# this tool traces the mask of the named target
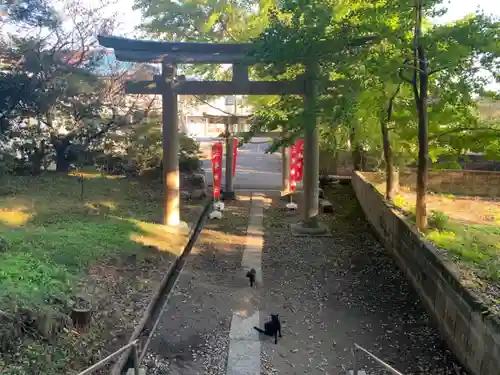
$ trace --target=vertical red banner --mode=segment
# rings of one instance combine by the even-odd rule
[[[296,165],[296,171],[297,181],[301,181],[303,176],[303,165],[304,145],[304,140],[297,140],[295,146],[297,151],[296,152],[296,156],[297,160]]]
[[[237,148],[238,144],[238,140],[236,139],[233,140],[232,157],[232,175],[234,176],[235,174],[237,157],[237,153],[238,149]]]
[[[295,191],[296,187],[296,159],[297,154],[295,145],[292,145],[290,149],[290,189],[291,191]]]
[[[296,183],[302,179],[303,171],[303,162],[304,140],[297,140],[295,144],[291,146],[290,155],[290,190],[293,191],[296,189]]]
[[[212,162],[213,184],[213,194],[214,200],[219,200],[221,191],[222,167],[222,159],[223,147],[221,142],[215,142],[212,147]]]

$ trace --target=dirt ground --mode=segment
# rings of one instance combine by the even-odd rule
[[[500,200],[496,200],[488,198],[478,197],[446,195],[447,194],[428,194],[427,201],[428,210],[438,210],[443,212],[455,220],[468,224],[491,225],[500,225]],[[416,195],[414,192],[402,190],[399,195],[409,202],[414,205]]]
[[[199,374],[225,374],[229,343],[229,332],[233,310],[238,307],[239,299],[237,295],[239,290],[247,286],[248,281],[241,270],[241,262],[247,227],[249,203],[246,196],[241,196],[239,201],[227,203],[223,219],[210,221],[206,225],[181,274],[178,282],[163,314],[155,336],[152,341],[145,362],[149,374],[157,375],[172,374],[192,375]]]
[[[263,369],[263,374],[317,374],[344,375],[353,368],[351,349],[354,343],[361,345],[406,375],[456,375],[463,374],[436,330],[430,326],[429,318],[418,299],[393,260],[374,238],[350,187],[338,185],[334,189],[325,191],[334,207],[334,213],[321,218],[331,228],[332,237],[315,238],[291,237],[287,223],[297,222],[297,217],[286,216],[281,201],[265,212],[265,242],[263,257],[263,272],[265,291],[262,296],[261,313],[279,313],[283,323],[283,337],[276,346],[271,341],[263,344],[262,355],[273,367]],[[362,356],[361,365],[370,375],[387,374],[381,367]]]
[[[471,289],[489,308],[492,313],[500,315],[500,307],[498,303],[500,297],[500,254],[498,250],[500,245],[500,199],[470,196],[458,196],[450,194],[438,194],[428,193],[427,200],[428,217],[432,219],[432,212],[437,211],[446,214],[447,220],[437,227],[430,221],[430,231],[424,236],[435,245],[442,258],[456,273],[460,279],[461,283]],[[397,196],[393,199],[393,203],[407,212],[414,212],[416,196],[414,192],[403,186]],[[385,184],[379,184],[375,187],[383,193]]]

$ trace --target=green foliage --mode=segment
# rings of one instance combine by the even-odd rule
[[[428,221],[430,227],[435,229],[442,230],[446,229],[449,222],[449,216],[443,212],[441,211],[433,210],[435,211],[431,211],[431,215],[429,216]]]
[[[402,209],[406,209],[408,208],[410,204],[405,198],[398,194],[394,197],[392,202],[394,205],[395,206]]]
[[[162,142],[161,123],[159,117],[151,116],[140,124],[134,127],[125,137],[125,141],[128,146],[126,150],[126,155],[114,158],[116,166],[110,169],[117,169],[117,174],[121,174],[126,169],[125,165],[133,165],[133,169],[134,173],[144,173],[146,170],[150,176],[161,176],[162,159],[163,151]],[[199,142],[180,132],[179,137],[179,167],[181,172],[192,172],[200,168],[199,153],[200,155],[200,146]],[[105,157],[109,160],[112,156]]]
[[[179,140],[179,168],[181,172],[193,172],[199,170],[201,166],[199,159],[200,149],[200,143],[192,138],[182,133]]]
[[[124,72],[113,66],[108,67],[110,72],[105,78],[97,76],[95,68],[103,63],[103,54],[97,50],[96,30],[104,32],[112,28],[113,16],[103,18],[101,10],[106,5],[100,4],[93,8],[77,1],[69,1],[57,10],[43,1],[31,0],[27,2],[15,3],[7,10],[12,17],[6,19],[13,26],[21,28],[24,32],[3,35],[1,40],[3,65],[0,71],[0,116],[1,132],[10,142],[11,152],[20,164],[29,164],[30,173],[40,173],[44,165],[56,160],[58,170],[66,172],[72,162],[76,161],[76,149],[100,148],[105,135],[124,128],[144,118],[149,105],[125,97],[123,90]],[[27,12],[34,9],[34,13]]]
[[[322,61],[321,83],[333,78],[338,82],[333,89],[320,93],[317,113],[324,147],[347,147],[357,145],[376,154],[380,148],[380,123],[387,120],[394,164],[402,166],[417,160],[417,121],[413,97],[413,89],[404,78],[412,75],[412,68],[404,61],[412,55],[413,11],[405,2],[395,1],[353,1],[341,4],[319,1],[309,4],[294,1],[282,2],[280,8],[272,14],[268,28],[256,41],[259,56],[274,62],[262,71],[272,77],[293,79],[301,69],[285,69],[283,65],[314,56]],[[425,21],[423,42],[427,51],[431,72],[429,93],[432,99],[429,107],[430,157],[435,161],[442,155],[450,154],[461,155],[473,148],[486,148],[493,154],[499,149],[495,137],[499,131],[492,125],[480,124],[477,120],[474,96],[482,92],[485,81],[476,77],[477,69],[473,62],[479,62],[483,68],[497,74],[499,50],[497,41],[499,26],[497,20],[478,14],[449,25],[432,25]],[[273,99],[272,106],[261,106],[256,113],[256,128],[274,130],[281,127],[288,131],[290,140],[300,136],[304,123],[300,109],[302,105],[301,98]],[[378,35],[378,40],[361,48],[346,47],[346,42],[367,35]],[[440,0],[424,3],[425,17],[443,12],[439,9]],[[393,103],[391,118],[387,118],[389,100],[398,86],[402,86]],[[347,145],[345,135],[350,133],[350,141]]]
[[[443,230],[435,229],[426,234],[427,238],[441,248],[446,249],[452,258],[467,267],[471,267],[480,277],[490,281],[496,282],[500,281],[500,260],[498,256],[498,242],[500,239],[500,231],[498,227],[491,226],[471,225],[463,225],[463,223],[454,222],[450,222]]]
[[[16,22],[22,22],[32,26],[40,27],[47,26],[52,26],[58,23],[59,21],[53,8],[46,0],[25,0],[21,1],[8,1],[3,4],[2,5],[6,11],[8,18]]]
[[[243,0],[191,0],[182,2],[170,0],[166,1],[160,0],[135,0],[134,8],[140,10],[147,20],[141,27],[144,32],[152,37],[169,41],[208,42],[245,42],[258,35],[268,23],[268,11],[277,0],[261,0],[257,1]],[[206,79],[229,79],[228,72],[219,65],[191,65],[182,67],[186,74],[200,76]]]

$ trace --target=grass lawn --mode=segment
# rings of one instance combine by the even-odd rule
[[[124,343],[136,323],[165,270],[182,248],[186,237],[169,235],[159,224],[161,217],[162,187],[156,182],[148,182],[89,173],[84,175],[83,196],[78,176],[70,175],[47,174],[39,177],[14,177],[0,183],[0,373],[5,375],[24,374],[69,374],[83,370],[87,365],[101,358]],[[82,293],[92,302],[93,322],[87,331],[79,332],[71,328],[69,314],[74,296]],[[200,203],[181,206],[183,220],[193,222],[198,216]]]
[[[434,194],[430,193],[427,197],[427,205],[429,217],[429,230],[424,236],[433,243],[447,260],[451,261],[460,275],[463,283],[474,290],[491,308],[495,313],[500,314],[500,200],[494,200],[480,197],[456,196],[449,194]],[[400,208],[406,213],[409,220],[414,223],[416,193],[402,186],[400,193],[394,199],[393,204]],[[384,185],[376,184],[377,189],[384,194]]]

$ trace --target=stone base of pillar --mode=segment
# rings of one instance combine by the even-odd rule
[[[229,192],[225,191],[222,196],[222,200],[225,201],[235,200],[236,198],[236,194],[233,190],[233,192]]]
[[[280,193],[280,200],[288,202],[291,202],[295,196],[296,198],[297,196],[297,194],[296,193],[282,190]]]
[[[188,223],[180,220],[179,224],[175,225],[163,225],[163,229],[167,232],[174,234],[186,234],[188,233],[190,228]]]
[[[300,222],[295,224],[290,224],[291,234],[296,237],[312,236],[313,237],[330,237],[331,235],[327,228],[323,224],[319,223],[315,218],[309,223]]]

